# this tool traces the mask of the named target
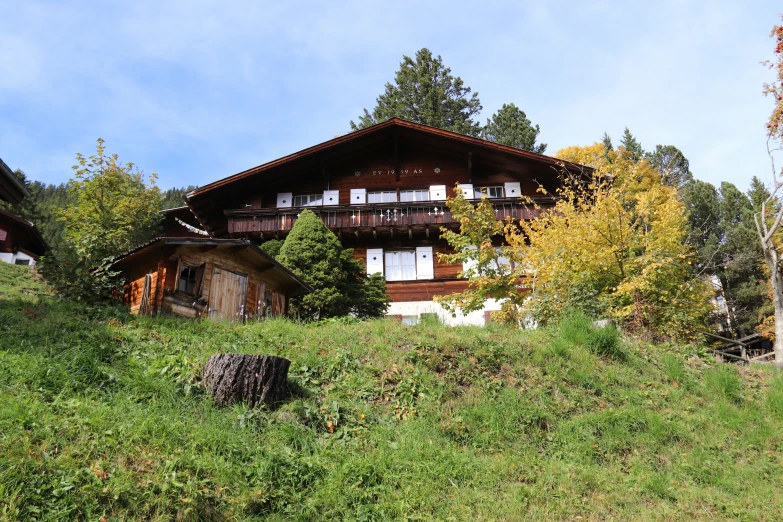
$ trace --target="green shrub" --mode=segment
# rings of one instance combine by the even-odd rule
[[[596,328],[588,334],[586,345],[590,350],[599,355],[610,357],[617,360],[625,360],[627,356],[621,345],[621,341],[617,330],[615,326],[611,324],[602,328]]]

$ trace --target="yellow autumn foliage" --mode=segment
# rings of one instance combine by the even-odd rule
[[[528,313],[541,323],[556,319],[569,309],[581,309],[593,315],[612,317],[629,329],[658,338],[688,338],[710,312],[709,287],[692,271],[693,253],[687,242],[687,219],[684,206],[676,196],[676,189],[663,184],[659,173],[646,161],[634,162],[621,150],[607,152],[601,143],[585,147],[569,147],[557,153],[558,158],[592,167],[579,174],[562,169],[560,187],[554,197],[555,203],[533,221],[506,221],[502,236],[505,245],[500,251],[480,245],[491,245],[493,230],[488,226],[493,213],[487,198],[476,207],[458,197],[448,202],[453,214],[466,221],[461,232],[443,235],[458,250],[446,261],[457,262],[482,252],[488,265],[493,252],[510,260],[514,270],[501,274],[481,273],[469,274],[471,286],[466,292],[442,299],[446,305],[469,311],[479,305],[482,296],[498,298],[505,292],[506,313],[516,318]],[[521,285],[530,290],[527,294],[520,292]],[[476,245],[466,252],[465,245]]]

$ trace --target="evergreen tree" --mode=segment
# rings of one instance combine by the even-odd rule
[[[523,111],[512,104],[503,104],[502,108],[489,119],[481,134],[483,139],[504,145],[543,154],[547,146],[544,142],[536,145],[536,141],[540,131],[538,124],[534,126]]]
[[[266,241],[259,246],[265,252],[275,258],[279,255],[281,249],[284,242],[281,240],[276,239],[272,239]]]
[[[621,146],[624,148],[634,161],[638,161],[642,159],[644,155],[644,151],[641,145],[631,133],[627,126],[624,130],[623,137],[621,141]]]
[[[189,186],[180,188],[172,188],[161,192],[161,210],[165,210],[185,206],[185,203],[182,197],[182,195],[197,188],[194,184]]]
[[[351,249],[343,249],[338,239],[311,210],[303,210],[279,252],[277,260],[300,277],[314,289],[312,293],[292,299],[291,308],[293,313],[304,319],[311,320],[354,314],[361,317],[382,316],[388,307],[389,298],[385,290],[385,281],[366,277],[360,261],[353,259]]]
[[[387,120],[393,117],[398,117],[409,121],[477,137],[481,130],[480,124],[473,119],[482,109],[477,93],[471,93],[471,88],[464,86],[462,78],[451,75],[451,69],[444,66],[440,56],[434,57],[429,49],[423,48],[416,53],[415,60],[405,55],[396,74],[394,84],[387,83],[383,94],[376,98],[376,107],[370,113],[365,107],[363,115],[358,118],[358,123],[350,122],[351,129],[355,131]]]
[[[672,145],[656,145],[655,150],[650,153],[646,153],[645,156],[656,169],[660,172],[665,184],[676,187],[681,188],[693,180],[693,176],[689,167],[689,162],[678,148]]]
[[[614,149],[612,141],[610,136],[605,131],[602,138],[602,143],[604,147],[604,154],[605,158],[609,158],[610,154]]]

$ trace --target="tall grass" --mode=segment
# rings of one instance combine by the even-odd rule
[[[527,332],[501,328],[445,327],[432,321],[408,328],[391,321],[332,321],[304,325],[278,320],[242,325],[130,317],[114,309],[91,309],[12,289],[33,284],[15,267],[0,267],[0,314],[0,517],[10,520],[226,520],[574,520],[668,520],[715,519],[776,520],[783,505],[768,489],[783,478],[783,380],[764,368],[740,370],[620,338],[615,329],[595,329],[588,319],[576,315],[549,329]],[[227,351],[277,354],[291,359],[290,398],[278,410],[214,407],[198,376],[210,354]]]

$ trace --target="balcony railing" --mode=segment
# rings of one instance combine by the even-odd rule
[[[334,230],[355,229],[366,229],[439,227],[458,224],[444,202],[400,202],[360,205],[321,207],[305,207],[320,217],[327,227]],[[287,232],[292,228],[303,208],[228,209],[225,213],[228,219],[228,232],[231,234]],[[541,210],[522,204],[516,199],[498,199],[492,201],[498,221],[509,217],[516,219],[531,219],[537,216]],[[539,201],[538,205],[542,208],[549,206],[549,202]]]

